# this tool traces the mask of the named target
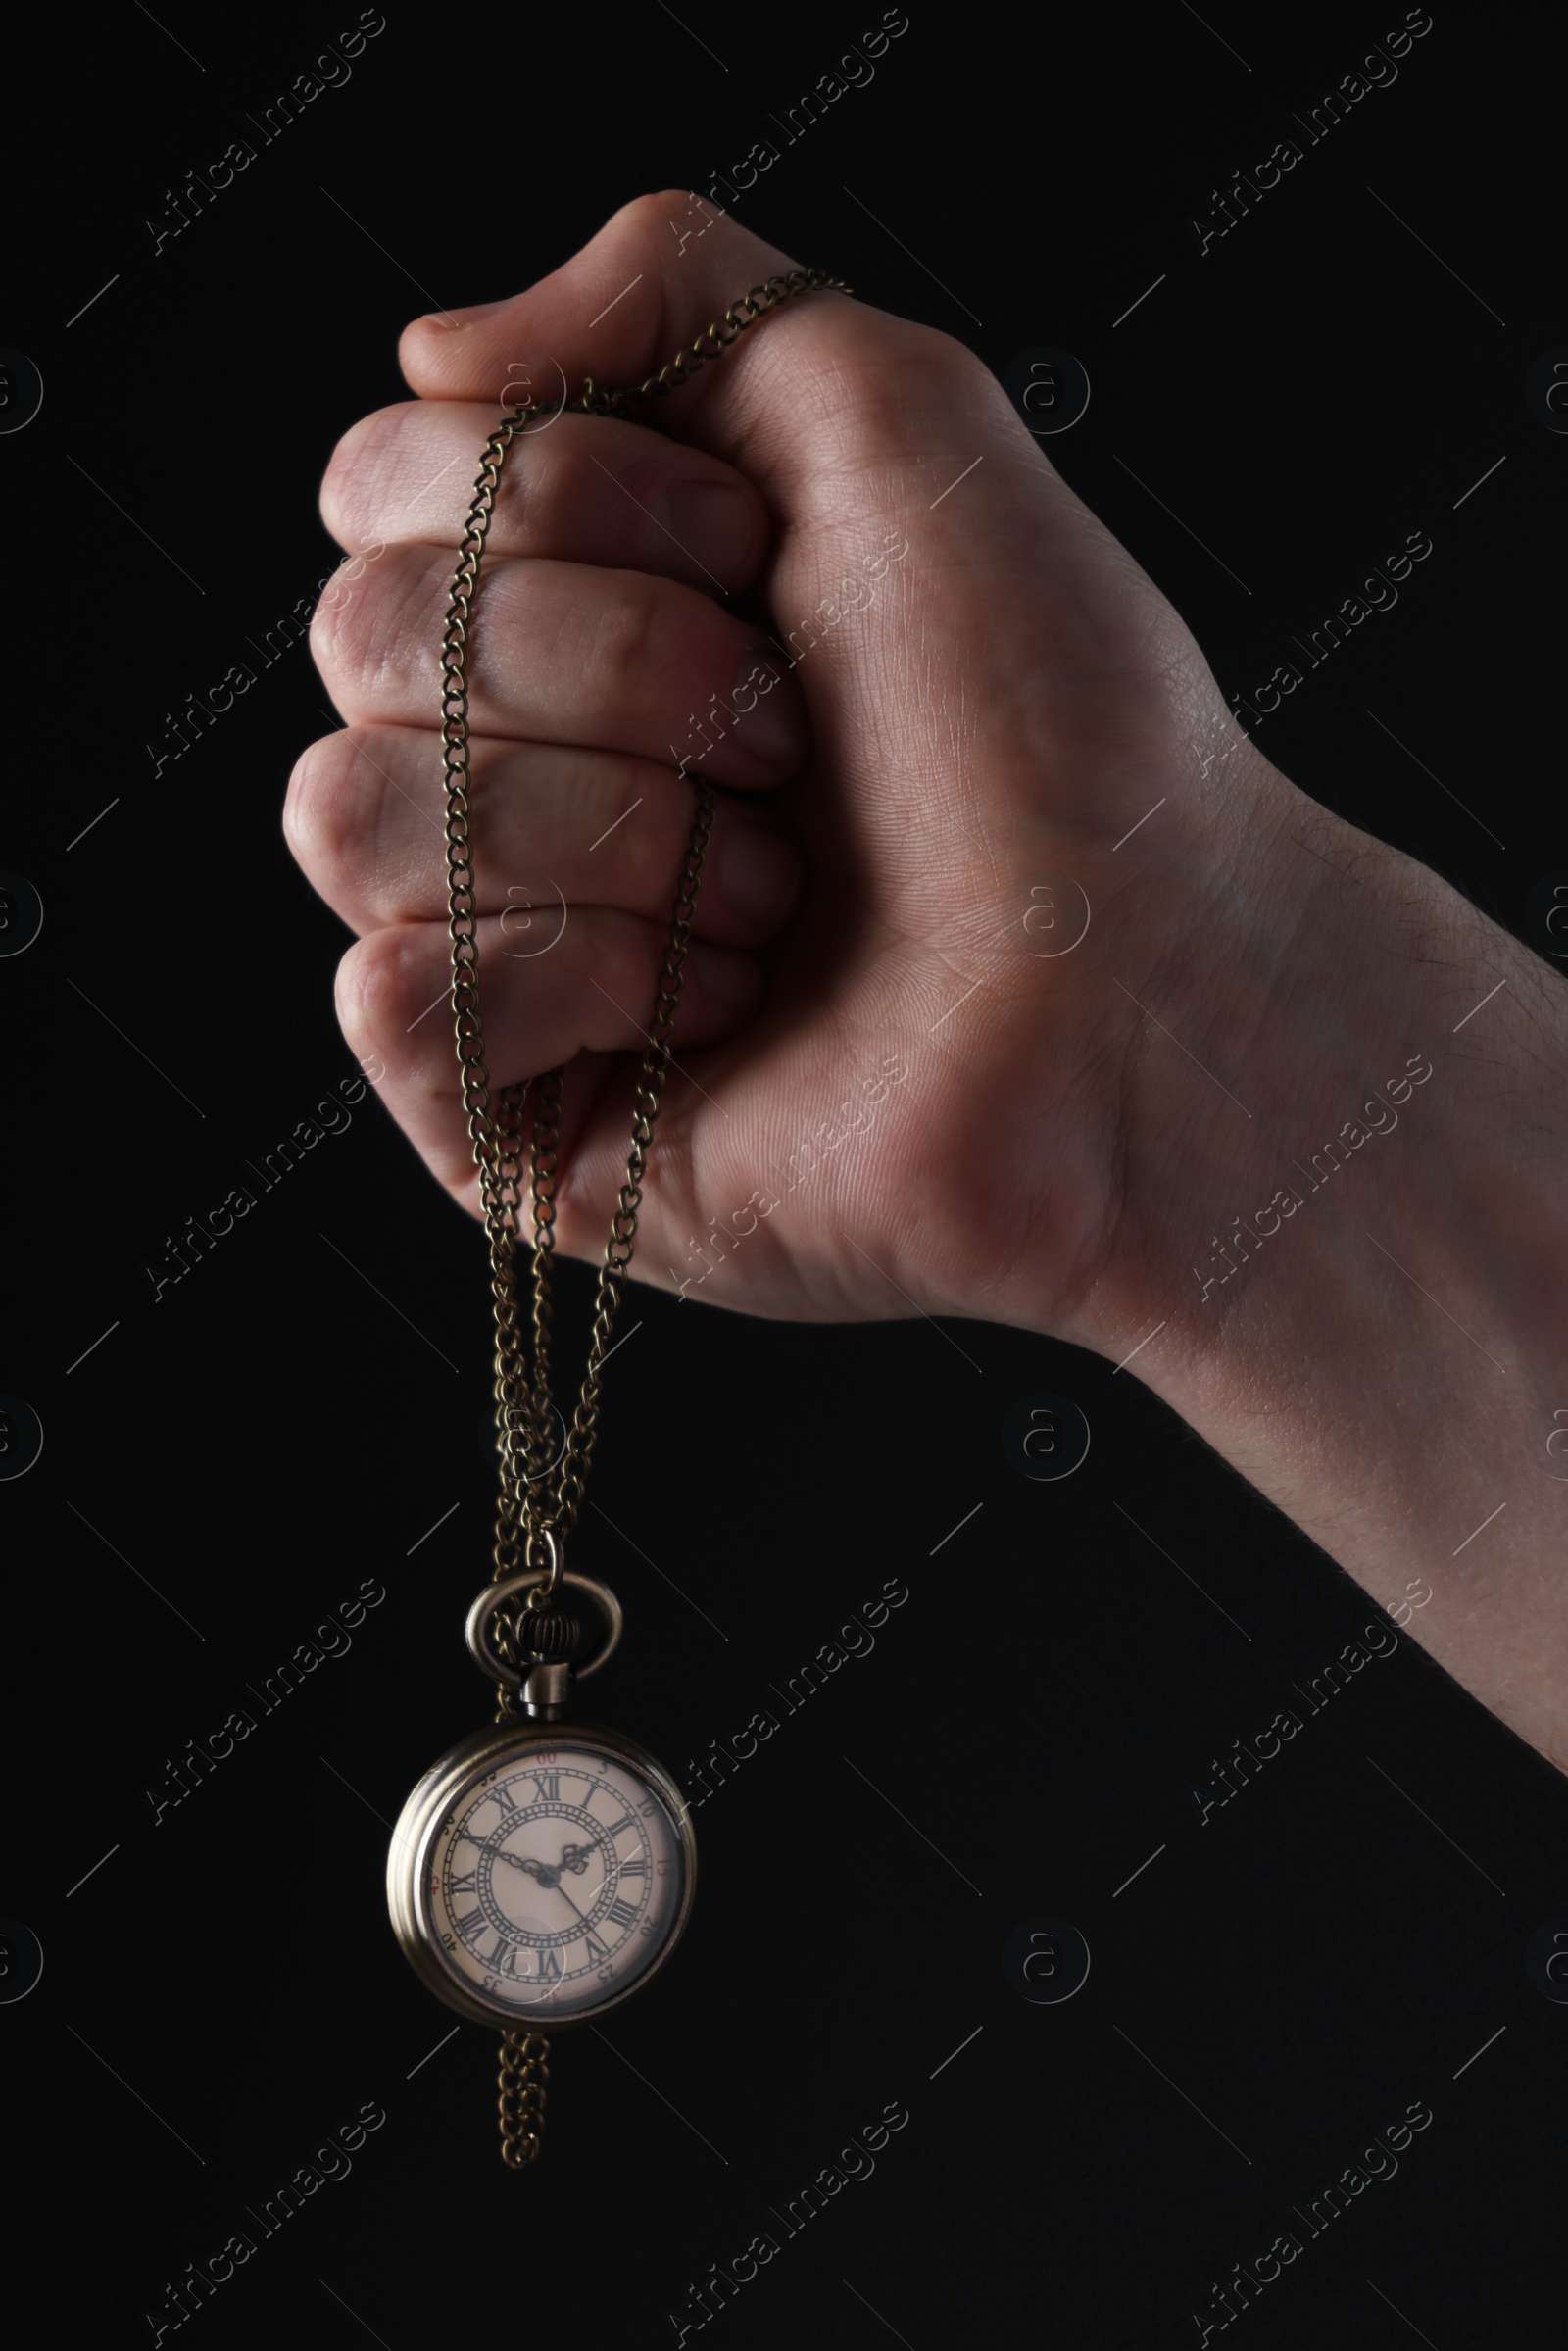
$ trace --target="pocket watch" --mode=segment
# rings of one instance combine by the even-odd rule
[[[562,1569],[559,1583],[594,1602],[604,1623],[600,1646],[580,1662],[543,1652],[564,1643],[563,1611],[535,1606],[517,1609],[514,1641],[498,1641],[495,1627],[509,1604],[545,1587],[549,1570],[532,1568],[487,1587],[469,1613],[468,1644],[487,1675],[509,1689],[525,1715],[474,1732],[447,1751],[416,1783],[395,1827],[388,1858],[387,1896],[396,1938],[425,1985],[465,2019],[537,2032],[600,2018],[644,1985],[671,1954],[689,1919],[696,1886],[696,1847],[689,1808],[669,1772],[625,1733],[567,1717],[570,1687],[602,1666],[618,1642],[621,1611],[599,1580]],[[522,1645],[522,1659],[509,1663],[505,1647]]]

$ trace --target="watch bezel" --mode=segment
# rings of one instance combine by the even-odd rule
[[[553,2033],[597,2021],[645,1988],[657,1976],[684,1935],[695,1897],[698,1853],[689,1808],[671,1774],[648,1750],[619,1730],[574,1718],[547,1722],[496,1724],[466,1737],[448,1749],[415,1786],[394,1827],[387,1862],[387,1902],[396,1938],[417,1976],[444,2003],[466,2019],[493,2027]],[[517,1757],[569,1742],[609,1755],[640,1772],[662,1798],[673,1821],[684,1866],[680,1905],[658,1952],[626,1986],[587,2008],[556,2014],[548,2001],[529,2006],[494,2000],[456,1980],[439,1957],[439,1933],[429,1909],[428,1867],[430,1849],[459,1789],[503,1756]]]

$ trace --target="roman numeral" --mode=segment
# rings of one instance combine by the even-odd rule
[[[517,1802],[506,1783],[499,1783],[492,1791],[493,1798],[504,1814],[515,1812],[518,1808]]]
[[[511,1946],[507,1937],[497,1930],[494,1949],[488,1955],[481,1952],[476,1953],[486,1965],[493,1968],[502,1961],[503,1955],[509,1952]]]
[[[480,1931],[486,1923],[482,1909],[476,1908],[456,1922],[459,1933],[466,1940]]]
[[[608,1946],[598,1938],[592,1929],[586,1929],[584,1936],[587,1946],[591,1962],[596,1963],[608,1958]]]
[[[629,1828],[635,1829],[637,1824],[632,1815],[628,1812],[614,1823],[609,1825],[609,1832],[612,1837]]]
[[[536,1792],[536,1799],[540,1801],[559,1801],[559,1772],[554,1770],[531,1773]]]
[[[462,1893],[477,1891],[477,1871],[473,1870],[454,1878],[451,1883],[451,1890],[454,1895]]]
[[[618,1877],[645,1877],[647,1868],[646,1857],[640,1853],[619,1863]]]
[[[563,1972],[563,1964],[560,1950],[554,1946],[543,1946],[540,1951],[539,1978],[545,1981],[559,1981]]]
[[[621,1899],[616,1899],[612,1903],[608,1914],[610,1921],[623,1929],[628,1928],[636,1922],[638,1911],[633,1905]]]

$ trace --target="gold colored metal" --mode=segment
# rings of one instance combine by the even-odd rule
[[[509,1614],[514,1617],[513,1633],[520,1629],[507,1604],[525,1594],[530,1605],[544,1587],[545,1570],[525,1569],[511,1578],[491,1581],[472,1605],[465,1633],[471,1654],[492,1680],[512,1691],[526,1680],[525,1668],[516,1658],[514,1641],[507,1638]],[[568,1589],[582,1592],[599,1613],[602,1631],[594,1651],[573,1665],[573,1681],[586,1680],[606,1663],[618,1645],[622,1629],[622,1611],[613,1593],[598,1579],[564,1569],[561,1580]]]
[[[539,1596],[551,1602],[563,1573],[564,1537],[575,1525],[598,1430],[601,1377],[634,1247],[648,1151],[660,1108],[702,869],[716,810],[707,780],[695,779],[697,806],[678,882],[654,1012],[637,1081],[630,1151],[599,1274],[590,1346],[581,1387],[559,1464],[548,1466],[550,1293],[564,1065],[537,1078],[528,1151],[533,1258],[531,1368],[527,1358],[515,1279],[527,1081],[491,1090],[481,1014],[468,783],[468,637],[481,562],[503,467],[512,445],[536,416],[563,413],[527,399],[510,413],[487,440],[459,550],[442,638],[442,721],[453,1008],[464,1103],[488,1237],[496,1328],[495,1368],[496,1423],[502,1459],[493,1554],[495,1580],[511,1579],[547,1547],[550,1559]],[[782,302],[816,287],[852,290],[823,271],[795,269],[751,288],[656,374],[631,387],[599,388],[590,376],[567,411],[623,417],[678,387]],[[507,2033],[502,2040],[501,2124],[503,2160],[519,2169],[539,2152],[549,2046],[543,2035]],[[498,1685],[497,1723],[514,1713],[509,1692]]]
[[[499,2106],[502,2161],[512,2169],[520,2170],[537,2157],[541,2149],[549,2073],[547,2036],[512,2029],[503,2033],[500,2040]]]

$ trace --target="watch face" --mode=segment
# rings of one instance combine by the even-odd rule
[[[416,1903],[426,1948],[456,1989],[490,2013],[537,2020],[539,2029],[601,2009],[620,1998],[665,1955],[690,1906],[690,1836],[665,1788],[632,1756],[587,1743],[592,1735],[561,1726],[546,1744],[525,1740],[479,1756],[467,1776],[451,1785],[430,1833],[421,1838]]]

